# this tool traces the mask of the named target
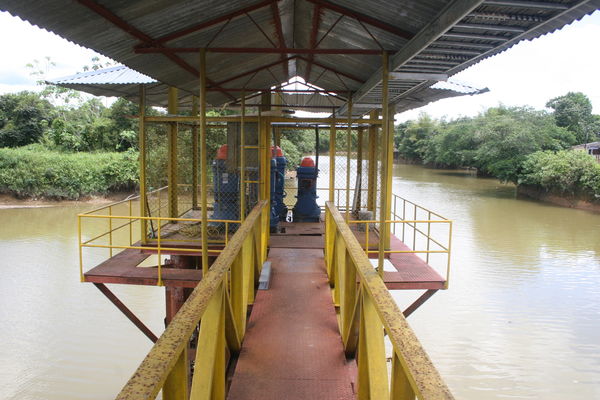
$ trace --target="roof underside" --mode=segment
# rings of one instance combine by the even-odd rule
[[[134,102],[139,102],[139,86],[144,84],[146,104],[153,106],[167,107],[169,86],[161,83],[147,76],[121,65],[108,68],[80,73],[70,76],[48,80],[47,83],[85,92],[98,96],[112,96],[121,97]],[[277,96],[281,99],[277,107],[310,112],[324,112],[329,113],[345,104],[346,100],[333,93],[328,93],[302,83],[290,83],[277,90]],[[398,113],[412,108],[419,107],[444,98],[478,94],[488,92],[487,88],[481,89],[455,82],[448,81],[438,83],[430,87],[423,87],[402,101],[398,106]],[[192,95],[181,90],[178,94],[178,105],[182,108],[190,108],[193,102]],[[246,102],[247,106],[261,105],[262,97],[260,92],[246,94]]]
[[[28,0],[0,0],[0,8],[76,43],[94,50],[168,85],[175,86],[189,93],[197,93],[199,86],[199,48],[207,48],[208,103],[216,106],[237,101],[242,93],[268,89],[297,75],[319,87],[346,97],[352,92],[353,101],[363,107],[355,109],[355,114],[363,114],[381,102],[381,50],[389,51],[392,71],[438,73],[452,75],[485,58],[503,51],[520,41],[537,37],[560,28],[600,8],[600,0],[578,1],[554,0],[545,1],[391,0],[237,0],[233,1],[213,0],[198,1],[178,0],[131,1],[113,0],[47,0],[43,2]],[[391,80],[390,99],[399,109],[406,109],[412,98],[436,82],[426,80]],[[345,113],[343,105],[337,113]]]

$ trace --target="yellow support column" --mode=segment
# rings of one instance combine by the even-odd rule
[[[362,196],[362,186],[363,178],[362,180],[363,168],[363,160],[364,134],[364,130],[362,127],[358,127],[357,134],[357,156],[356,160],[357,166],[357,180],[358,184],[356,188],[357,192],[355,197],[357,200],[357,210],[361,210]]]
[[[139,143],[139,177],[140,199],[140,216],[144,217],[148,216],[146,186],[146,142],[145,119],[145,104],[146,98],[145,91],[145,87],[142,83],[139,88],[139,133],[138,137]],[[141,231],[141,240],[144,245],[147,241],[147,228],[148,222],[143,218],[140,223]]]
[[[387,151],[384,158],[386,164],[386,193],[386,218],[391,221],[392,217],[392,204],[393,182],[393,162],[394,140],[394,114],[392,105],[388,104],[388,122],[386,125],[388,128],[386,149]],[[386,249],[390,249],[391,237],[391,222],[385,231],[385,243]]]
[[[386,224],[386,221],[389,217],[388,209],[389,209],[387,193],[389,189],[387,176],[392,173],[387,160],[382,159],[381,193],[380,212],[379,237],[378,250],[378,273],[383,276],[384,269],[384,251],[386,243],[387,233],[389,230],[389,224]],[[387,52],[384,52],[382,59],[382,69],[383,73],[382,80],[382,94],[383,120],[382,143],[382,154],[385,155],[389,153],[387,147],[390,141],[389,138],[390,136],[388,118],[389,108],[388,109],[389,98],[388,94],[389,72],[389,58]]]
[[[281,147],[281,129],[283,129],[279,127],[275,127],[274,130],[274,145],[280,147]]]
[[[245,133],[245,92],[242,92],[241,101],[241,108],[240,131],[240,219],[242,222],[245,218],[246,204],[246,182],[247,178],[245,160],[245,148],[246,144]]]
[[[268,203],[261,215],[262,224],[261,235],[261,253],[260,255],[261,263],[267,258],[266,250],[269,237],[270,213],[270,194],[269,190],[270,176],[270,153],[268,137],[268,129],[269,123],[268,118],[262,116],[259,110],[259,152],[260,190],[260,200],[266,200]]]
[[[335,121],[331,123],[330,128],[329,156],[329,201],[335,202],[335,167],[336,145],[336,125]],[[332,114],[332,118],[336,119],[335,118],[335,110]]]
[[[168,376],[162,388],[163,394],[163,400],[188,400],[189,377],[188,373],[189,367],[187,345],[182,351],[169,375]]]
[[[351,158],[351,144],[352,136],[351,138],[352,128],[352,98],[350,93],[348,97],[347,110],[348,115],[347,128],[347,152],[346,156],[347,160],[346,167],[346,210],[345,217],[347,222],[349,221],[350,213],[350,180]]]
[[[201,193],[201,230],[202,252],[202,264],[203,278],[209,270],[208,249],[207,216],[207,188],[208,184],[207,179],[207,147],[206,106],[206,50],[201,48],[199,59],[199,73],[200,87],[199,92],[200,110],[200,155],[201,177],[200,181]]]
[[[377,182],[377,168],[378,162],[377,157],[378,127],[374,123],[369,126],[369,153],[368,190],[367,209],[371,211],[375,214],[376,204]],[[379,113],[376,109],[370,112],[370,119],[378,120]]]
[[[199,179],[198,174],[199,150],[199,144],[198,127],[195,123],[192,127],[192,208],[197,211],[198,207],[198,183]],[[192,103],[192,116],[198,116],[199,108],[199,100],[197,96],[193,96]]]
[[[168,191],[169,217],[176,218],[178,217],[178,197],[177,199],[178,189],[177,162],[177,140],[178,126],[176,122],[169,123],[168,146]],[[168,114],[175,115],[178,113],[178,89],[173,87],[169,87],[168,96]]]

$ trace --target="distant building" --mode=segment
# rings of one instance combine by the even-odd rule
[[[600,141],[596,141],[598,142],[594,142],[577,145],[570,148],[574,150],[585,151],[589,154],[595,157],[598,163],[599,162],[600,164]]]

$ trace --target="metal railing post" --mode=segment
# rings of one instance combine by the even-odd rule
[[[199,75],[200,85],[199,93],[200,109],[200,133],[201,137],[200,142],[200,153],[201,175],[200,183],[201,187],[201,231],[202,253],[202,264],[203,278],[209,270],[208,249],[207,216],[207,187],[208,183],[207,178],[207,138],[206,115],[206,49],[200,49],[199,60]]]

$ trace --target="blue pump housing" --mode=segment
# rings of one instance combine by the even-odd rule
[[[287,207],[284,202],[284,199],[286,195],[284,190],[285,176],[285,172],[287,163],[287,159],[283,156],[279,156],[275,158],[276,162],[276,169],[275,184],[274,186],[275,190],[273,194],[272,201],[275,206],[275,211],[279,218],[279,220],[285,220],[288,211]]]
[[[316,193],[316,188],[318,173],[318,171],[311,159],[307,159],[311,162],[306,162],[307,158],[305,158],[297,169],[298,191],[296,204],[293,209],[293,218],[294,222],[319,222],[321,213],[321,210],[316,201],[318,197]]]
[[[271,160],[271,166],[270,197],[271,201],[270,203],[271,207],[270,214],[270,225],[271,231],[275,231],[279,222],[279,215],[277,211],[276,190],[276,184],[278,172],[277,169],[277,161],[274,157]]]
[[[226,165],[226,159],[215,159],[212,164],[213,174],[213,185],[215,201],[214,202],[214,211],[211,217],[213,219],[235,220],[239,219],[239,174],[228,171]],[[222,223],[212,222],[210,226],[223,225]]]

